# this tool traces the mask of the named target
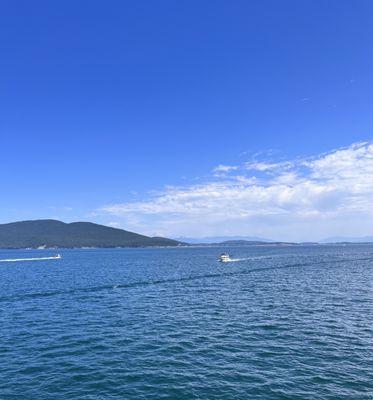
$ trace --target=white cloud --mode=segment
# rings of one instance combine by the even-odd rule
[[[233,166],[220,164],[216,167],[215,167],[213,171],[216,172],[229,172],[235,170],[239,169],[238,168],[237,166]]]
[[[217,168],[224,172],[237,171],[236,175],[230,173],[229,177],[212,178],[202,184],[179,187],[169,187],[145,200],[104,206],[98,212],[123,218],[123,226],[146,233],[156,230],[168,235],[196,235],[200,236],[217,235],[254,235],[286,240],[314,240],[333,235],[368,235],[373,233],[373,143],[357,143],[347,148],[339,149],[310,159],[281,162],[265,161],[244,163],[242,166],[232,167],[221,165]],[[249,174],[256,170],[262,175],[260,179]]]
[[[250,170],[254,170],[263,172],[272,171],[285,170],[290,168],[294,165],[292,163],[288,161],[284,162],[279,162],[275,163],[271,162],[261,162],[256,161],[252,162],[248,162],[244,164],[246,169]]]

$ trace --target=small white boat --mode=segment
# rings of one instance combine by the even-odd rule
[[[55,259],[60,259],[63,257],[59,254],[57,254],[52,258]]]
[[[230,255],[227,253],[222,253],[219,257],[219,261],[222,262],[230,262],[231,260]]]

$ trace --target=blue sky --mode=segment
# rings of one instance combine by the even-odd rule
[[[89,220],[151,234],[202,236],[207,235],[254,235],[288,239],[314,240],[338,233],[358,235],[373,234],[371,209],[357,211],[359,204],[370,203],[370,180],[365,176],[370,170],[373,123],[373,24],[373,3],[369,1],[125,1],[35,1],[3,1],[0,6],[0,108],[0,222],[39,218],[58,218],[66,221]],[[265,207],[245,196],[275,191],[279,194]],[[333,178],[319,171],[321,163],[329,170],[342,161]],[[315,199],[313,205],[303,205],[303,195],[311,199],[322,192],[329,198]],[[314,193],[300,191],[302,185],[315,184]],[[357,192],[348,192],[358,177],[366,179],[358,183]],[[283,193],[294,196],[286,203]],[[226,209],[237,210],[231,216]]]

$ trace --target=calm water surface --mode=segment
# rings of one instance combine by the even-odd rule
[[[274,248],[264,247],[227,249],[240,261],[223,265],[215,261],[222,248],[160,249],[62,250],[62,260],[0,263],[0,400],[45,399],[93,400],[115,399],[373,399],[373,245]],[[54,253],[49,251],[0,251],[0,259],[48,256]]]

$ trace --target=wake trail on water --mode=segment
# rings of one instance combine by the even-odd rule
[[[232,258],[224,262],[228,263],[231,262],[235,262],[252,260],[256,261],[255,260],[267,259],[271,259],[274,257],[270,256],[258,256],[256,257],[237,258]]]
[[[60,259],[56,257],[39,257],[37,258],[28,258],[10,259],[0,259],[0,263],[16,262],[33,261],[53,260],[55,260]]]

